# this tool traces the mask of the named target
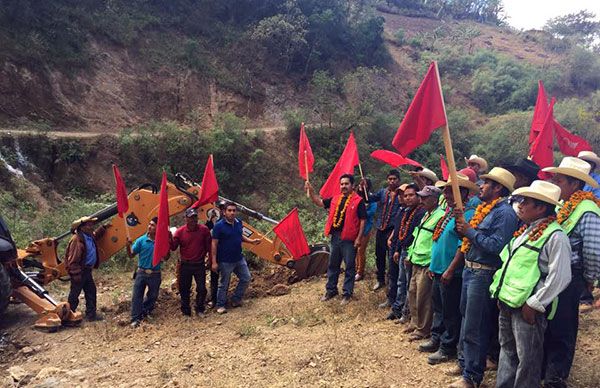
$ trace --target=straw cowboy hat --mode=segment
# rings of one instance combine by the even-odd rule
[[[599,186],[597,182],[589,175],[591,169],[591,165],[587,162],[581,159],[573,157],[564,157],[560,163],[559,167],[549,167],[542,169],[542,171],[556,174],[560,174],[572,177],[585,182],[594,188],[598,188]]]
[[[436,174],[431,170],[427,168],[423,168],[422,170],[415,172],[415,175],[418,175],[426,178],[432,181],[432,182],[436,182],[439,180]]]
[[[469,177],[463,174],[459,173],[457,173],[457,179],[459,187],[463,187],[468,189],[471,194],[476,194],[480,192],[480,189],[478,185],[470,180]],[[444,188],[450,186],[452,182],[451,177],[449,177],[448,182],[442,182],[444,183],[437,187]]]
[[[552,183],[546,181],[538,180],[534,180],[530,186],[527,186],[516,189],[512,194],[514,196],[521,196],[533,198],[548,203],[558,206],[562,206],[559,201],[561,193],[561,189],[556,185]]]
[[[600,157],[595,153],[591,151],[582,151],[576,156],[580,159],[585,160],[585,161],[595,163],[596,167],[600,167]]]
[[[81,224],[89,222],[94,222],[98,220],[96,217],[94,217],[84,216],[72,222],[71,227],[71,231],[73,231],[77,229]]]
[[[483,172],[487,171],[488,167],[488,162],[484,159],[474,154],[469,157],[470,158],[465,158],[465,162],[468,164],[469,162],[478,164],[480,167],[480,171]]]
[[[494,181],[500,184],[508,189],[512,193],[514,190],[514,186],[516,179],[514,175],[507,170],[503,168],[499,167],[495,167],[487,174],[481,175],[479,179],[489,179]]]

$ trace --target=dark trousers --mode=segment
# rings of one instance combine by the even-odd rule
[[[392,306],[396,299],[398,287],[397,286],[399,274],[399,263],[396,263],[393,259],[394,250],[390,250],[388,256],[388,282],[387,297],[389,305]]]
[[[388,250],[387,241],[391,232],[393,231],[393,228],[389,228],[382,231],[382,230],[377,229],[376,236],[375,254],[376,258],[377,277],[377,281],[382,284],[385,282],[386,264],[388,254]]]
[[[488,358],[492,361],[497,364],[499,361],[500,353],[499,330],[499,310],[497,304],[493,303],[491,306],[491,313],[492,319],[490,323],[490,336],[488,352]]]
[[[154,308],[159,295],[161,280],[161,273],[159,272],[148,274],[137,270],[134,282],[132,297],[131,320],[134,321],[139,321],[152,312]]]
[[[81,279],[75,282],[72,276],[71,281],[71,285],[68,300],[71,310],[75,312],[79,303],[79,296],[83,290],[86,303],[85,316],[94,316],[96,313],[97,289],[92,274],[92,268],[84,268],[81,274]]]
[[[460,311],[460,303],[462,284],[462,278],[455,275],[449,285],[445,285],[441,283],[441,275],[435,274],[433,281],[433,292],[432,297],[434,314],[433,318],[432,335],[432,340],[438,343],[442,352],[450,356],[455,356],[457,353],[457,348],[460,336],[460,330],[462,318]]]
[[[181,299],[181,311],[186,315],[191,315],[190,299],[192,280],[193,278],[196,284],[196,289],[195,312],[204,312],[205,301],[207,292],[206,287],[206,271],[203,258],[200,262],[188,262],[182,261],[181,263],[179,279],[179,291]]]
[[[219,281],[219,273],[217,270],[216,272],[211,270],[210,273],[210,285],[211,301],[213,306],[217,306],[217,296]]]
[[[572,269],[572,280],[568,287],[559,294],[558,299],[558,306],[554,318],[549,321],[545,334],[544,345],[544,358],[543,371],[545,383],[559,383],[564,382],[568,378],[573,361],[575,351],[578,328],[579,316],[579,300],[585,286],[585,282],[581,270]]]
[[[345,274],[343,284],[343,295],[350,296],[353,294],[356,270],[355,264],[356,250],[353,241],[341,240],[341,232],[334,232],[331,237],[331,251],[327,273],[327,279],[326,290],[327,294],[332,295],[338,294],[338,289],[337,285],[340,273],[341,273],[341,263],[344,262],[345,266]]]

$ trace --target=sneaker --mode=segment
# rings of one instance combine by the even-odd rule
[[[585,303],[581,303],[579,306],[579,312],[582,313],[588,313],[593,310],[593,305],[591,304]]]
[[[405,315],[402,315],[397,322],[397,323],[402,324],[408,323],[410,322],[410,318]]]
[[[218,309],[216,310],[218,314],[223,314],[227,313],[227,309],[224,307],[218,307],[220,308],[216,308]]]
[[[390,307],[390,303],[387,301],[384,302],[378,305],[378,308],[388,308]]]
[[[230,304],[232,308],[242,307],[240,306],[242,306],[242,302],[241,301],[231,300]]]
[[[208,309],[212,309],[216,306],[215,305],[212,301],[208,301],[206,306]]]
[[[336,294],[338,293],[325,293],[320,299],[321,302],[325,302],[328,301],[338,295]]]
[[[351,300],[351,296],[349,295],[344,295],[341,300],[340,305],[347,305]]]
[[[378,291],[380,289],[384,288],[385,284],[382,282],[377,281],[372,289],[374,291]]]
[[[365,278],[362,275],[358,274],[356,274],[355,277],[355,281],[357,282],[362,280]]]
[[[418,350],[418,351],[422,352],[431,353],[437,352],[439,348],[439,342],[436,341],[432,339],[428,341],[424,342],[419,345]]]
[[[436,365],[441,363],[448,362],[455,358],[447,354],[440,349],[437,350],[437,351],[429,356],[427,360],[430,365]]]
[[[135,320],[130,323],[130,327],[135,328],[139,327],[141,325],[141,321],[137,320]]]
[[[198,311],[195,313],[196,317],[201,318],[205,318],[205,316],[206,316],[204,312],[200,311]]]
[[[461,377],[447,387],[451,388],[475,388],[475,385],[470,381],[461,376]]]

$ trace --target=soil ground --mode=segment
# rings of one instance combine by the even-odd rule
[[[344,387],[444,387],[454,379],[442,373],[453,364],[429,366],[425,355],[416,351],[417,343],[409,343],[400,326],[384,319],[387,312],[376,307],[384,298],[383,292],[374,293],[370,289],[373,281],[367,280],[357,283],[355,298],[348,306],[341,306],[338,298],[324,304],[318,301],[324,289],[324,278],[316,278],[289,285],[285,284],[289,274],[284,271],[267,267],[255,275],[245,305],[224,315],[209,312],[205,318],[184,318],[179,312],[179,298],[168,289],[173,276],[164,275],[161,296],[153,317],[136,329],[128,327],[131,286],[131,278],[129,273],[96,273],[100,304],[105,318],[103,322],[85,323],[80,327],[62,329],[56,333],[42,333],[31,328],[36,316],[23,305],[12,305],[0,320],[0,386],[99,386],[103,387],[174,386],[248,387],[257,386],[286,387],[297,386]],[[592,387],[600,385],[600,310],[582,315],[575,363],[571,378],[572,387]],[[56,282],[49,287],[56,298],[65,300],[69,284]],[[486,386],[493,386],[494,375],[491,371],[486,378]]]

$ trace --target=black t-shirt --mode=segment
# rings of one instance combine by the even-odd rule
[[[364,201],[361,201],[358,206],[357,211],[358,218],[362,220],[366,220],[367,214],[366,207]],[[343,227],[345,220],[346,213],[344,213],[339,227],[335,228],[332,224],[331,231],[341,231]],[[327,199],[323,199],[324,208],[329,209],[332,202],[332,197]],[[349,200],[350,196],[343,196],[340,205],[340,209],[343,209],[347,200]]]

